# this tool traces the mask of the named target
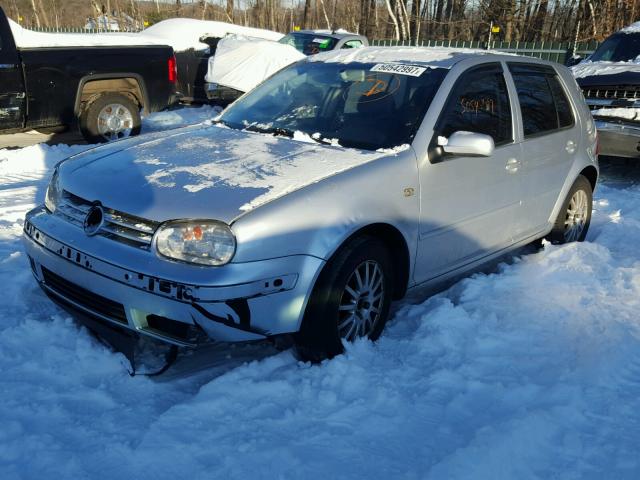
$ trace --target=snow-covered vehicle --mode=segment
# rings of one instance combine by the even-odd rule
[[[64,34],[36,32],[25,29],[8,19],[0,7],[0,133],[27,129],[77,125],[88,142],[102,142],[139,133],[141,126],[141,109],[148,113],[163,110],[177,101],[175,59],[173,49],[166,44],[147,39],[137,34]]]
[[[283,69],[236,102],[210,123],[110,144],[74,156],[57,165],[47,191],[45,204],[29,212],[24,223],[24,241],[34,274],[46,294],[76,314],[178,345],[193,345],[203,331],[213,339],[239,342],[293,333],[302,357],[317,360],[341,352],[342,341],[381,335],[392,300],[419,286],[435,286],[543,236],[557,243],[584,240],[590,222],[593,192],[598,176],[595,124],[567,68],[537,59],[448,49],[400,48],[388,49],[366,48],[316,55]]]
[[[640,21],[608,37],[591,56],[571,69],[595,118],[600,138],[600,154],[633,158],[640,158]]]
[[[207,102],[207,95],[204,86],[208,65],[208,60],[215,55],[219,40],[228,35],[241,35],[263,40],[277,41],[282,38],[283,34],[269,30],[242,26],[224,22],[199,20],[184,18],[176,18],[162,21],[144,30],[140,35],[158,42],[164,42],[172,46],[176,54],[178,73],[178,90],[181,94],[181,100],[188,102]]]
[[[265,41],[250,37],[233,35],[221,40],[215,55],[209,59],[205,87],[208,99],[216,104],[226,106],[279,70],[310,55],[333,50],[358,48],[368,46],[367,37],[342,30],[333,31],[327,30],[304,30],[290,33],[277,42]]]
[[[215,55],[209,58],[207,75],[205,75],[207,98],[215,104],[225,106],[239,98],[243,93],[252,89],[267,78],[283,68],[306,57],[293,47],[285,44],[246,36],[230,35],[219,41]]]

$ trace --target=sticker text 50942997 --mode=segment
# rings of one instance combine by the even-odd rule
[[[386,63],[375,64],[371,69],[371,71],[376,72],[393,73],[397,74],[418,77],[428,69],[426,67],[422,67],[411,65],[398,64]]]

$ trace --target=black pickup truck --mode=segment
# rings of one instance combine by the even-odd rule
[[[175,56],[172,47],[159,45],[119,46],[54,46],[18,47],[8,20],[0,7],[0,133],[60,126],[77,126],[88,142],[103,142],[140,133],[142,109],[146,113],[163,110],[177,100],[176,87],[177,73]]]

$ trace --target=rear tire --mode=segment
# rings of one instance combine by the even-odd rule
[[[553,244],[562,244],[576,241],[581,242],[585,239],[590,224],[592,212],[592,196],[593,194],[591,184],[587,178],[582,175],[579,175],[570,190],[561,208],[557,218],[551,231],[546,238]]]
[[[342,340],[352,341],[363,336],[375,341],[380,336],[388,317],[393,287],[393,268],[390,256],[386,246],[381,240],[367,235],[350,240],[325,266],[319,277],[309,300],[300,331],[295,336],[297,356],[303,360],[317,362],[333,357],[343,352]]]
[[[128,97],[120,93],[111,92],[102,94],[85,107],[79,119],[80,130],[84,138],[90,143],[102,143],[140,134],[141,128],[141,119],[139,106]]]

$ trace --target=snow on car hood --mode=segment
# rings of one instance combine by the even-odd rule
[[[635,73],[640,73],[640,64],[633,62],[614,62],[600,61],[596,62],[584,61],[570,68],[575,78],[583,78],[598,75],[612,75],[632,72]]]
[[[214,125],[202,125],[176,130],[171,133],[153,134],[145,140],[129,139],[91,150],[70,159],[60,165],[60,179],[64,189],[91,202],[100,201],[104,206],[130,214],[156,221],[185,218],[209,218],[230,222],[238,216],[278,197],[337,173],[384,156],[389,153],[363,151],[304,142],[291,139],[231,129]]]

